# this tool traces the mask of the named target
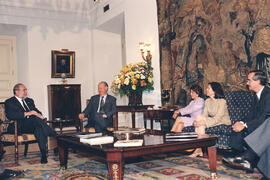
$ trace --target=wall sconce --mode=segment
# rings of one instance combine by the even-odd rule
[[[147,63],[151,65],[152,56],[150,51],[151,47],[151,44],[149,43],[140,42],[139,45],[139,46],[143,60],[147,62]],[[147,53],[145,57],[145,54],[144,54],[146,50]]]

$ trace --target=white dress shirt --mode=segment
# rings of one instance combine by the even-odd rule
[[[260,100],[261,94],[264,88],[264,85],[258,93],[256,93],[256,94],[258,98],[258,100]]]
[[[25,99],[24,101],[23,99],[16,96],[15,96],[17,100],[18,100],[25,111],[28,111],[24,108],[23,104],[23,100],[25,104],[29,110],[30,110],[30,109],[26,102],[25,103]]]

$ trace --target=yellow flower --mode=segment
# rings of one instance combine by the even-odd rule
[[[140,78],[140,74],[136,74],[136,78],[139,79]]]
[[[136,85],[132,85],[132,89],[135,90],[136,90]]]
[[[122,84],[118,84],[118,89],[120,89],[121,85]]]
[[[151,77],[148,77],[148,82],[150,82],[151,84],[152,80]]]

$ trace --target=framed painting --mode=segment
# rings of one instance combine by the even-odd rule
[[[64,77],[69,78],[75,78],[75,52],[73,51],[68,51],[68,49],[63,49],[59,51],[57,50],[53,50],[51,51],[52,59],[52,70],[51,77],[54,78],[60,78]]]

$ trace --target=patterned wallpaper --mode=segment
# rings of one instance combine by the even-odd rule
[[[208,82],[215,81],[222,83],[226,90],[233,90],[246,89],[246,80],[249,70],[257,68],[262,69],[268,73],[268,78],[270,75],[270,12],[270,1],[264,0],[167,0],[157,0],[158,10],[159,36],[160,41],[161,83],[162,89],[172,89],[172,97],[169,104],[185,105],[189,99],[189,89],[192,84],[200,84],[205,91]]]

